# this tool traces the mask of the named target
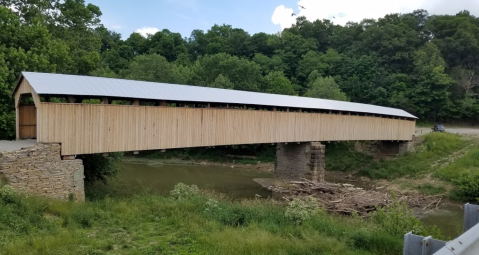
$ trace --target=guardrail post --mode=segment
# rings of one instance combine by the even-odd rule
[[[443,247],[445,246],[446,242],[444,241],[434,239],[430,236],[426,237],[421,236],[412,234],[412,231],[404,235],[404,242],[403,255],[432,255]]]
[[[479,205],[475,205],[467,203],[464,208],[464,221],[463,232],[465,232],[467,231],[479,223]]]

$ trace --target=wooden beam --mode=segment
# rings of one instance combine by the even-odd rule
[[[132,101],[132,105],[134,105],[139,106],[140,104],[140,100],[139,99],[135,99]]]
[[[75,156],[73,155],[69,155],[67,156],[62,156],[62,160],[74,160],[75,158]]]
[[[101,104],[109,104],[109,98],[107,97],[102,97],[101,102]]]
[[[67,102],[70,103],[75,103],[76,100],[75,99],[73,96],[68,96],[67,98]]]
[[[276,107],[274,106],[272,111],[277,111]]]
[[[286,107],[286,112],[289,112],[290,111],[289,106],[287,109]]]

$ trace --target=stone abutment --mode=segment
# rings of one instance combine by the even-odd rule
[[[6,152],[0,152],[0,173],[15,190],[31,195],[36,195],[59,199],[68,199],[72,197],[76,200],[83,201],[85,197],[84,190],[84,169],[82,161],[78,159],[72,160],[62,160],[60,155],[61,149],[61,144],[39,144],[41,143],[18,150]]]

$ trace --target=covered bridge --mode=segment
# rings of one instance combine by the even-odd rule
[[[17,123],[17,139],[34,138],[40,143],[61,143],[61,155],[69,155],[209,146],[270,143],[283,143],[321,141],[373,140],[388,141],[410,141],[414,133],[416,117],[402,110],[371,105],[330,100],[202,87],[117,79],[44,73],[22,72],[14,91]]]

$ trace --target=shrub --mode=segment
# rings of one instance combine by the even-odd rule
[[[217,213],[220,209],[219,202],[217,200],[213,199],[208,199],[206,203],[206,208],[204,212],[207,213],[211,213],[213,214]]]
[[[170,191],[170,195],[174,198],[178,200],[181,200],[190,199],[197,196],[199,194],[199,190],[197,186],[195,185],[189,185],[191,186],[181,183],[177,183],[179,184],[175,185],[174,189]]]
[[[355,148],[355,142],[339,142],[327,144],[325,155],[326,159],[326,169],[329,171],[351,171],[359,168],[372,162],[373,157],[362,152],[357,151]]]
[[[377,209],[372,215],[372,220],[381,227],[382,230],[387,233],[394,236],[401,236],[411,231],[415,234],[422,235],[432,235],[438,238],[442,235],[436,227],[430,228],[426,228],[418,219],[414,217],[413,213],[404,202],[400,202],[395,199],[394,203],[385,207],[377,207]]]
[[[473,173],[465,173],[461,174],[459,178],[455,179],[453,179],[453,183],[457,186],[455,191],[456,193],[460,198],[470,202],[475,201],[479,199],[479,172],[475,172]]]
[[[4,186],[0,188],[0,199],[7,203],[10,203],[14,201],[17,194],[16,193],[10,185],[4,185]]]
[[[118,162],[122,159],[122,153],[110,153],[106,158],[100,154],[94,154],[82,155],[78,157],[83,160],[85,176],[85,184],[90,185],[98,181],[105,183],[107,182],[108,178],[115,177],[119,170]]]
[[[295,198],[289,203],[286,209],[285,214],[286,218],[293,221],[298,224],[300,224],[305,221],[311,218],[312,215],[316,214],[319,210],[318,204],[316,200],[312,197],[308,197],[303,199]]]

